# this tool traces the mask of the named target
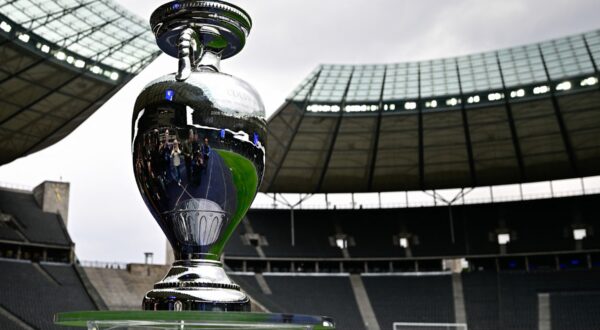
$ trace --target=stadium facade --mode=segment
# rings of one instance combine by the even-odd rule
[[[43,149],[63,139],[89,117],[121,88],[160,54],[146,22],[111,1],[82,1],[2,0],[0,5],[0,132],[2,139],[0,146],[0,165]]]
[[[407,63],[359,65],[320,65],[306,78],[269,120],[267,171],[261,191],[275,195],[301,193],[298,204],[288,203],[289,209],[252,209],[226,249],[225,263],[235,272],[237,281],[266,308],[273,311],[325,312],[334,315],[344,329],[428,329],[450,324],[454,328],[487,329],[587,329],[600,322],[593,311],[598,302],[600,255],[598,194],[554,198],[482,204],[457,205],[466,188],[577,178],[600,175],[600,72],[600,30],[539,43],[459,57]],[[440,202],[438,206],[394,209],[334,209],[302,209],[303,194],[414,191],[437,190],[459,187],[459,195],[450,202]],[[319,287],[319,299],[298,293]]]
[[[598,193],[572,197],[484,204],[393,209],[251,210],[231,238],[223,259],[232,278],[253,297],[256,310],[330,315],[337,320],[338,329],[422,329],[446,325],[461,329],[591,329],[600,324],[597,311],[600,300],[600,217]],[[583,177],[600,174],[600,75],[600,30],[536,44],[447,59],[383,65],[321,65],[308,76],[269,121],[267,171],[262,191],[272,193],[380,192],[471,187]],[[55,144],[72,131],[159,54],[145,23],[110,1],[77,1],[5,0],[0,5],[0,130],[4,136],[0,148],[0,165]],[[68,184],[48,181],[31,191],[0,187],[0,328],[52,329],[52,314],[62,311],[104,309],[139,309],[143,293],[165,273],[168,266],[79,263],[74,254],[74,244],[65,228],[68,217]]]

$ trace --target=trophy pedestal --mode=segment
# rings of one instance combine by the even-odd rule
[[[239,286],[229,279],[224,270],[221,263],[214,261],[202,260],[176,261],[164,279],[154,285],[154,289],[147,293],[143,300],[143,309],[149,311],[160,311],[164,310],[179,311],[217,311],[250,312],[250,299],[241,291]]]
[[[139,311],[94,311],[92,312],[73,312],[56,314],[54,318],[55,324],[65,326],[85,328],[91,330],[114,329],[230,329],[274,329],[323,330],[335,329],[332,319],[326,317],[302,315],[238,312],[205,312]]]

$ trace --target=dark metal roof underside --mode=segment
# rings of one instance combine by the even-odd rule
[[[519,183],[600,175],[600,90],[598,66],[600,62],[600,30],[589,33],[521,47],[455,58],[422,62],[364,66],[321,65],[307,78],[269,120],[267,171],[261,188],[262,192],[301,193],[372,192],[454,188]],[[441,80],[446,86],[435,86]]]
[[[158,47],[149,43],[153,38],[148,25],[109,1],[80,1],[44,2],[28,0],[0,1],[0,165],[41,150],[61,140],[73,131],[116,93],[121,88],[160,54]],[[123,60],[129,56],[133,64]],[[120,33],[111,33],[119,29]]]

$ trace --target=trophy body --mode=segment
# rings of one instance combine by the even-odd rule
[[[250,311],[249,298],[227,276],[220,262],[220,257],[226,243],[252,203],[262,179],[265,161],[264,139],[266,135],[263,104],[255,90],[245,82],[232,76],[219,72],[219,59],[239,53],[249,29],[250,21],[242,10],[219,1],[185,1],[169,3],[159,8],[153,15],[151,21],[159,45],[165,52],[179,58],[179,72],[156,79],[146,86],[137,99],[133,114],[132,141],[133,163],[136,181],[147,206],[172,245],[176,261],[166,277],[144,296],[143,305],[144,310],[183,310]]]

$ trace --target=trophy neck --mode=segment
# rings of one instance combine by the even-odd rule
[[[205,71],[220,72],[220,63],[224,48],[227,44],[226,40],[220,37],[218,30],[209,30],[202,28],[199,30],[191,28],[187,28],[180,32],[177,45],[178,47],[178,53],[179,65],[176,77],[178,81],[186,81],[194,71]]]
[[[173,264],[173,266],[198,267],[196,266],[215,266],[222,267],[222,263],[221,262],[216,260],[202,259],[186,259],[184,260],[176,260]]]
[[[178,251],[174,250],[175,262],[196,263],[216,263],[220,264],[220,255],[215,254],[211,253],[190,253],[187,251]]]
[[[220,72],[221,52],[212,49],[204,48],[204,50],[197,61],[195,67],[195,71],[207,71]]]

